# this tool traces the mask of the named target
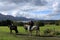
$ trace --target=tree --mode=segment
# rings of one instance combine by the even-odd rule
[[[44,23],[39,21],[37,21],[36,20],[35,25],[40,26],[44,26]]]
[[[14,22],[12,21],[7,19],[6,21],[8,26],[9,25],[10,25]]]

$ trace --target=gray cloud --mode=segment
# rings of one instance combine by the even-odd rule
[[[12,0],[12,2],[17,3],[33,3],[30,5],[34,4],[32,5],[39,6],[46,5],[47,3],[47,1],[45,0]]]
[[[21,3],[33,3],[33,5],[38,5],[36,6],[40,5],[38,6],[43,5],[44,5],[48,2],[45,0],[0,0],[0,2],[5,2],[16,3],[16,4]]]
[[[0,7],[0,11],[7,11],[14,10],[16,7],[11,6],[13,7],[9,6],[3,6],[5,7]]]
[[[0,0],[0,3],[3,5],[0,5],[0,11],[4,11],[2,12],[6,11],[7,14],[11,13],[11,15],[18,16],[20,16],[29,17],[27,16],[32,17],[32,16],[35,17],[40,18],[41,15],[36,15],[32,13],[30,13],[28,12],[40,10],[39,8],[41,8],[41,5],[43,10],[45,9],[43,7],[45,6],[49,3],[45,0]],[[37,8],[36,9],[36,7],[37,7]],[[46,8],[47,7],[45,7],[45,8]],[[15,12],[16,11],[18,12]],[[23,13],[24,13],[24,14],[23,15]],[[27,13],[27,14],[26,15],[26,13]],[[17,15],[15,15],[15,14],[16,14]],[[42,18],[43,18],[43,17],[42,16]]]
[[[60,14],[60,2],[55,2],[54,7],[53,13],[49,14],[48,16],[59,16]]]
[[[32,0],[11,0],[12,2],[17,3],[21,3],[30,2]]]
[[[38,0],[0,0],[1,5],[0,6],[0,11],[6,11],[13,10],[19,7],[21,8],[25,6],[27,6],[27,4],[31,6],[29,7],[34,6],[32,7],[37,6],[47,5],[46,4],[47,2],[46,1]],[[29,10],[31,10],[30,8]],[[26,9],[27,11],[27,8]],[[25,9],[24,8],[24,10],[25,10]]]
[[[46,5],[46,1],[42,1],[42,0],[0,0],[0,2],[2,5],[0,5],[0,12],[1,10],[4,11],[4,10],[7,11],[7,10],[11,10],[18,7],[24,6],[27,5],[27,4],[31,6],[42,6],[42,5]],[[12,5],[13,4],[13,5]],[[3,5],[3,6],[2,6]]]
[[[47,1],[43,0],[35,0],[34,3],[34,5],[38,6],[42,6],[47,4]]]

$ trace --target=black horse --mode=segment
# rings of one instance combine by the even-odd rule
[[[17,32],[18,34],[17,26],[14,25],[10,25],[8,26],[10,30],[10,32],[11,34],[13,29],[14,30],[16,34]]]

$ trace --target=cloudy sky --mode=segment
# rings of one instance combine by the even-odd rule
[[[23,17],[30,18],[41,19],[48,20],[46,19],[51,20],[59,20],[60,18],[60,0],[0,0],[0,13],[1,13],[5,15],[11,15],[15,17],[17,16],[18,17]]]

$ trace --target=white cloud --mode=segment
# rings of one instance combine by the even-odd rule
[[[51,9],[52,7],[52,13],[45,15],[45,19],[51,20],[55,20],[60,19],[59,16],[60,18],[60,1],[55,0],[52,4]]]
[[[21,16],[29,18],[36,18],[41,19],[39,18],[44,19],[50,19],[54,18],[57,14],[60,15],[59,12],[60,14],[59,9],[60,11],[60,5],[59,7],[60,3],[59,4],[60,1],[58,0],[45,0],[47,1],[43,0],[0,0],[0,12],[2,12],[2,14],[8,15],[6,14],[16,16]],[[36,13],[32,13],[35,12],[40,12],[38,11],[42,12],[40,11],[50,10],[51,8],[52,12],[47,14],[45,13],[37,13],[39,14]]]

